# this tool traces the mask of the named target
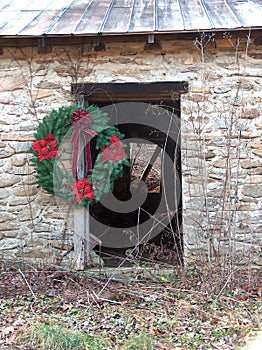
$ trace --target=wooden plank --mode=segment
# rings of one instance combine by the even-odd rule
[[[120,94],[120,93],[116,95],[112,94],[108,95],[104,94],[90,94],[86,95],[87,100],[91,101],[91,103],[102,102],[125,102],[129,101],[130,102],[139,102],[154,101],[155,103],[160,102],[167,100],[172,100],[172,94],[170,91],[169,93],[163,94],[158,94],[157,96],[154,94],[145,94],[147,95],[139,94],[141,95],[135,94]]]
[[[87,212],[86,214],[86,208],[82,207],[83,208],[75,208],[74,211],[74,246],[75,266],[76,270],[83,270],[86,268],[88,260],[89,254],[87,254],[87,253],[89,249],[89,244],[88,235],[86,235],[87,231],[87,227],[89,227],[89,216]]]
[[[170,30],[174,31],[179,30],[183,30],[184,28],[183,20],[180,9],[179,2],[178,0],[172,0],[168,1],[164,0],[159,0],[157,3],[157,10],[156,8],[157,13],[158,29],[160,31],[166,31]]]
[[[182,15],[184,22],[184,29],[187,30],[199,30],[210,29],[213,27],[212,26],[209,20],[201,3],[201,0],[190,1],[186,0],[179,0]]]
[[[155,30],[156,29],[155,16],[154,0],[135,0],[133,9],[131,17],[129,31],[132,32],[151,32]]]
[[[88,208],[82,207],[84,208],[76,208],[74,211],[74,245],[75,261],[75,265],[77,270],[83,270],[86,268],[89,258],[90,243],[89,224],[89,213]],[[85,142],[84,138],[80,136],[79,143],[79,150],[77,168],[77,178],[82,179],[86,177],[87,171],[85,161]]]
[[[212,20],[213,25],[214,23],[214,28],[231,28],[240,27],[241,25],[237,18],[234,14],[231,9],[228,5],[224,0],[203,0],[203,4],[204,4],[209,15]]]
[[[111,2],[111,0],[102,0],[104,1],[97,0],[93,0],[90,4],[87,9],[84,13],[80,21],[77,25],[73,33],[75,34],[88,33],[98,33],[109,6]]]
[[[109,100],[113,97],[114,100],[118,99],[118,100],[122,99],[129,100],[132,98],[137,99],[140,97],[145,100],[146,96],[156,100],[162,99],[166,97],[170,99],[172,92],[180,93],[184,93],[188,91],[188,82],[157,82],[155,83],[104,83],[99,84],[99,90],[98,88],[98,84],[91,83],[77,84],[72,84],[72,94],[83,94],[87,96],[91,96],[92,94],[92,99],[99,95],[100,101],[105,101]]]
[[[74,211],[74,234],[73,238],[74,244],[75,270],[84,270],[85,266],[85,249],[84,230],[84,226],[85,222],[84,217],[84,208],[75,208]]]

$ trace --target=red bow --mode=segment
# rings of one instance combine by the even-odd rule
[[[80,138],[82,134],[84,139],[86,152],[85,154],[85,158],[88,171],[92,168],[92,163],[90,147],[90,137],[96,136],[97,133],[88,128],[91,125],[92,121],[90,117],[89,113],[84,110],[78,110],[73,113],[71,120],[74,129],[72,135],[71,139],[74,146],[73,155],[73,162],[72,167],[73,175],[76,179],[78,178],[77,173],[78,158],[79,150]]]

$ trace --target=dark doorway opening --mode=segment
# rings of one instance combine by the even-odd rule
[[[99,238],[102,242],[102,247],[95,247],[99,251],[107,266],[117,266],[125,260],[125,265],[131,264],[137,259],[155,262],[161,261],[170,264],[181,264],[183,260],[182,207],[181,172],[180,129],[180,93],[186,91],[186,85],[181,86],[182,83],[159,83],[145,84],[128,83],[126,84],[90,84],[76,85],[77,92],[76,96],[84,96],[86,106],[93,104],[97,105],[110,115],[110,125],[116,125],[125,136],[127,153],[130,160],[130,167],[126,167],[123,177],[116,181],[113,194],[119,201],[126,202],[135,194],[143,192],[144,188],[141,184],[145,183],[147,187],[147,193],[142,204],[128,212],[118,212],[100,202],[90,207],[90,232]],[[95,151],[92,159],[95,163]]]

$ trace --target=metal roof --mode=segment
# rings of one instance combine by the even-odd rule
[[[18,36],[63,35],[95,35],[99,33],[109,35],[119,34],[156,33],[162,33],[192,31],[223,30],[247,28],[260,28],[262,21],[262,0],[73,0],[0,0],[0,36]]]

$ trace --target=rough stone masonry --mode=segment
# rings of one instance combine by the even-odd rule
[[[181,140],[182,174],[183,226],[185,254],[188,259],[195,254],[210,258],[233,251],[245,252],[255,264],[261,264],[258,255],[261,249],[262,233],[262,115],[261,111],[262,103],[261,89],[262,85],[262,47],[246,40],[234,41],[220,39],[202,49],[190,41],[174,41],[162,40],[158,46],[148,51],[143,42],[129,42],[107,43],[105,50],[96,52],[87,45],[75,46],[53,46],[49,53],[39,53],[35,47],[13,48],[4,48],[0,60],[1,80],[0,95],[0,256],[6,259],[15,259],[42,264],[61,262],[65,265],[72,266],[72,230],[62,206],[37,186],[27,152],[33,140],[33,135],[40,120],[53,109],[72,104],[71,83],[140,82],[186,81],[189,85],[189,92],[181,96]]]

